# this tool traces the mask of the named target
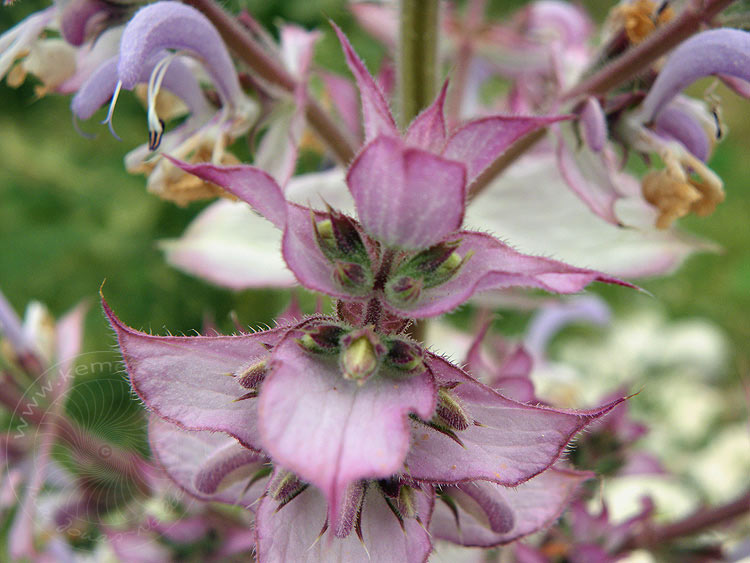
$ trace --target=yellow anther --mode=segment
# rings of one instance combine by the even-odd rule
[[[642,192],[646,200],[657,208],[660,213],[655,225],[659,229],[668,229],[676,219],[683,217],[689,213],[694,205],[702,199],[701,192],[689,181],[671,174],[668,170],[651,171],[642,181]]]
[[[620,5],[614,8],[613,15],[614,20],[620,23],[626,34],[629,41],[633,44],[638,44],[651,34],[660,26],[670,21],[674,16],[674,10],[665,2],[655,2],[651,0],[635,0]]]

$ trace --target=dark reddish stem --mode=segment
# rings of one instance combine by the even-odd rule
[[[230,49],[249,67],[265,80],[289,92],[294,92],[296,80],[279,62],[272,57],[250,36],[245,28],[213,0],[183,0],[188,4],[200,10],[214,25]],[[356,151],[356,145],[349,135],[338,126],[318,103],[308,98],[306,114],[309,123],[342,163],[347,165],[352,159]]]
[[[468,196],[469,202],[483,191],[488,185],[521,156],[543,138],[546,136],[546,127],[528,134],[517,141],[506,150],[503,154],[490,164],[469,187]]]
[[[704,25],[709,23],[715,16],[737,0],[697,0],[688,5],[677,18],[652,34],[638,46],[632,48],[597,72],[582,81],[572,89],[562,95],[562,100],[570,100],[583,95],[603,94],[640,74],[654,61],[665,54],[695,33]]]
[[[570,90],[562,94],[561,101],[570,101],[579,97],[595,94],[603,94],[635,77],[639,74],[658,58],[665,54],[695,33],[705,24],[736,0],[695,0],[674,20],[650,36],[641,44],[632,48],[597,72],[582,81]],[[469,199],[474,198],[486,188],[489,183],[539,141],[544,135],[547,129],[542,129],[520,139],[492,163],[470,188]]]
[[[379,323],[382,312],[382,306],[380,302],[380,298],[387,282],[396,254],[394,249],[387,248],[384,252],[377,272],[374,279],[373,291],[375,295],[368,303],[364,318],[364,325],[374,325],[377,330]]]
[[[679,521],[659,527],[647,529],[643,532],[629,538],[620,548],[620,552],[643,548],[654,548],[679,538],[692,535],[725,523],[750,512],[750,490],[735,500],[717,507],[698,510],[693,514]]]

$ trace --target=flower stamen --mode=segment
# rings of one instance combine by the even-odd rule
[[[119,141],[123,140],[117,135],[114,129],[112,120],[114,111],[120,92],[122,88],[122,81],[118,80],[113,94],[111,100],[107,115],[105,119],[100,123],[107,124],[111,134]]]

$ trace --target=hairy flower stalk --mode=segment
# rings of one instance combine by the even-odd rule
[[[398,75],[400,95],[400,125],[405,127],[433,100],[437,91],[439,71],[438,46],[438,34],[440,15],[440,8],[438,0],[401,0],[400,5],[400,38]]]

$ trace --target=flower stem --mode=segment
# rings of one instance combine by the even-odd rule
[[[438,50],[439,0],[401,0],[400,13],[399,89],[401,104],[400,120],[402,127],[406,127],[419,113],[431,103],[437,92],[438,65]]]
[[[700,509],[693,514],[681,520],[655,528],[649,529],[642,533],[629,537],[620,547],[619,552],[645,548],[654,548],[681,537],[692,535],[732,520],[744,514],[750,513],[750,490],[738,498],[726,504],[709,509]]]
[[[642,43],[632,48],[600,70],[561,95],[560,101],[569,102],[576,98],[593,94],[603,94],[638,75],[654,61],[700,30],[701,26],[707,23],[736,0],[694,0],[677,18],[649,37]],[[504,153],[499,156],[472,185],[469,190],[469,198],[474,198],[482,191],[502,172],[539,141],[544,136],[546,129],[541,129],[522,138],[515,143]]]
[[[373,325],[376,329],[379,329],[380,318],[382,313],[382,307],[380,300],[393,264],[396,255],[396,251],[390,248],[386,248],[381,259],[380,265],[374,279],[373,290],[375,294],[368,303],[363,322],[364,325]]]
[[[562,100],[570,100],[584,95],[603,94],[638,75],[653,62],[699,30],[705,24],[736,0],[693,0],[677,18],[649,36],[644,42],[627,51],[621,56],[562,95]]]
[[[296,81],[292,75],[248,34],[244,28],[218,4],[213,0],[184,0],[186,4],[190,5],[201,11],[214,25],[229,48],[238,57],[263,79],[290,92],[295,89]],[[342,164],[348,164],[352,159],[356,151],[356,145],[352,138],[336,124],[321,106],[313,100],[308,99],[306,114],[309,123]]]
[[[546,128],[543,128],[526,135],[513,144],[484,170],[470,186],[467,197],[470,202],[477,196],[495,179],[521,156],[543,138],[546,134]]]

